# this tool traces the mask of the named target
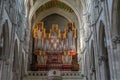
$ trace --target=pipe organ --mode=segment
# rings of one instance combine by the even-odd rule
[[[33,49],[33,53],[36,57],[36,63],[32,64],[31,67],[32,70],[49,70],[53,69],[66,70],[79,70],[79,66],[77,62],[76,43],[77,45],[76,38],[77,38],[76,33],[76,29],[73,22],[71,22],[67,23],[67,27],[62,31],[60,30],[57,24],[53,24],[49,32],[50,33],[47,33],[45,27],[44,29],[44,24],[43,22],[39,22],[38,24],[37,22],[33,29],[33,42],[34,40],[33,44],[34,42]]]

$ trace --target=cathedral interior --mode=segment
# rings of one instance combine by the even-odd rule
[[[120,0],[0,0],[0,80],[120,80],[120,25]]]

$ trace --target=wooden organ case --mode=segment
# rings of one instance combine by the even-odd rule
[[[76,44],[76,29],[73,22],[71,22],[67,23],[67,26],[62,33],[60,29],[59,29],[57,24],[53,24],[51,29],[49,33],[47,33],[45,28],[44,27],[44,23],[42,22],[38,22],[40,23],[36,23],[35,27],[33,29],[33,42],[34,40],[33,44],[34,42],[33,49],[33,55],[35,56],[34,61],[35,62],[31,65],[31,69],[34,70],[40,70],[38,71],[45,70],[57,69],[62,70],[79,70],[79,66],[77,61]]]

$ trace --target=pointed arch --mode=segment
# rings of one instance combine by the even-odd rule
[[[59,8],[52,8],[47,10],[46,10],[42,12],[38,15],[37,20],[41,20],[40,21],[44,18],[52,14],[56,14],[55,13],[60,15],[66,18],[67,20],[72,21],[73,17],[72,19],[73,15],[73,14],[67,12]]]
[[[11,80],[18,80],[18,69],[19,65],[18,58],[19,60],[18,53],[18,43],[16,39],[15,42],[14,47],[14,51],[13,64],[13,69],[12,67],[13,75],[13,79]]]
[[[102,75],[103,73],[104,75],[104,80],[110,80],[110,71],[109,67],[110,69],[109,64],[109,59],[108,54],[107,43],[105,31],[105,26],[102,21],[100,21],[99,34],[99,44],[100,48],[99,46],[100,50],[100,55],[99,53],[100,57],[100,60],[104,63],[102,64],[104,67],[104,72],[100,74]],[[101,77],[102,77],[103,76],[101,76]]]
[[[2,27],[2,31],[0,39],[1,41],[1,51],[0,56],[1,58],[6,60],[7,59],[9,58],[9,30],[8,21],[6,19]]]
[[[96,71],[95,62],[96,62],[94,50],[94,43],[92,39],[90,42],[90,68],[92,72],[92,75],[90,76],[91,80],[96,80],[96,72],[95,69]]]
[[[39,7],[43,5],[48,2],[50,1],[48,0],[37,0],[33,6],[30,10],[29,17],[29,24],[31,28],[31,21],[33,16]],[[70,2],[71,1],[66,0],[62,0],[60,1],[67,5],[71,8],[72,8],[72,9],[75,13],[79,22],[79,26],[81,21],[80,19],[80,15],[79,12],[76,8],[76,7],[73,6]],[[73,3],[74,3],[74,2],[73,1]]]

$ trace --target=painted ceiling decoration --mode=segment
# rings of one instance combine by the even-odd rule
[[[48,9],[56,7],[56,8],[60,8],[70,13],[74,12],[73,11],[69,6],[58,0],[52,0],[48,2],[43,5],[36,11],[36,15],[40,14],[39,13]]]

